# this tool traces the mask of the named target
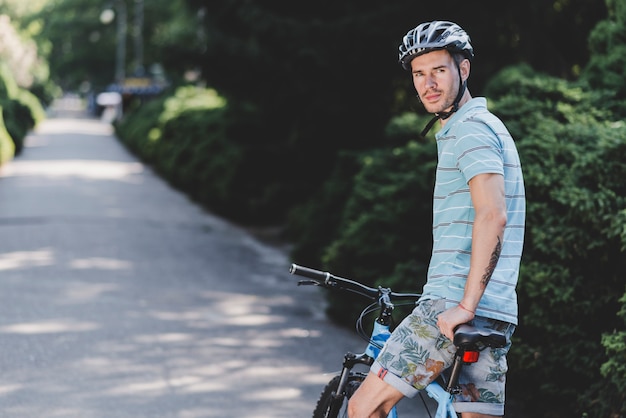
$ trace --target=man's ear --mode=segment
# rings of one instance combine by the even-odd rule
[[[462,80],[462,81],[466,81],[469,77],[470,73],[471,62],[467,59],[465,59],[460,63],[459,67]]]

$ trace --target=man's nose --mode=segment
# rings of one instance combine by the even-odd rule
[[[435,77],[434,77],[431,75],[426,75],[425,78],[424,82],[425,86],[429,88],[432,87],[436,86],[436,82]]]

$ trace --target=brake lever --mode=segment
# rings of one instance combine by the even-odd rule
[[[319,286],[320,284],[320,283],[314,280],[300,280],[297,285],[299,286],[304,285],[314,285]]]

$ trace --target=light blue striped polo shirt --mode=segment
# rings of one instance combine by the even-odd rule
[[[471,178],[482,173],[498,173],[504,176],[507,213],[507,222],[500,258],[475,314],[516,324],[518,312],[516,288],[523,245],[525,217],[525,194],[521,166],[515,143],[503,123],[488,111],[485,98],[473,98],[460,108],[437,134],[438,160],[433,202],[433,251],[428,272],[428,279],[423,291],[424,298],[444,298],[449,302],[449,306],[456,305],[463,297],[466,278],[469,272],[472,229],[475,215],[471,200],[468,183]]]

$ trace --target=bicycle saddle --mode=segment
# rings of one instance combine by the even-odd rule
[[[466,349],[476,349],[481,350],[486,347],[497,348],[504,347],[506,344],[506,336],[501,332],[489,329],[479,329],[473,326],[466,324],[462,325],[458,326],[455,332],[453,341],[456,346]]]

